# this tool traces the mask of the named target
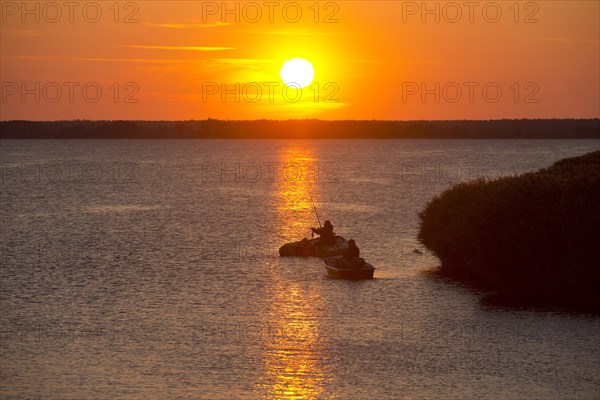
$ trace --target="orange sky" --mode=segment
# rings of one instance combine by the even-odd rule
[[[225,2],[171,1],[111,2],[37,2],[1,1],[1,119],[55,120],[60,119],[286,119],[290,118],[415,120],[419,119],[578,118],[600,118],[600,6],[598,1],[483,2],[341,1],[336,2],[288,1]],[[313,62],[316,77],[311,87],[303,89],[297,102],[286,99],[279,73],[283,61],[299,56]],[[222,87],[234,91],[238,83],[238,99],[231,93],[222,98]],[[263,95],[256,99],[257,87]]]

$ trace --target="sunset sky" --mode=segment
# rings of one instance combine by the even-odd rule
[[[198,1],[74,2],[72,8],[61,2],[2,2],[1,42],[2,119],[56,120],[61,119],[286,119],[290,118],[407,120],[422,119],[600,118],[600,1],[480,2],[324,1],[270,2],[202,2]],[[312,62],[315,74],[312,84],[299,91],[285,87],[278,73],[284,61],[298,57]]]

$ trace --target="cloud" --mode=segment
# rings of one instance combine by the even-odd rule
[[[544,41],[549,41],[565,43],[579,43],[592,44],[596,44],[600,43],[600,40],[596,39],[577,39],[561,37],[548,37],[540,39]]]
[[[239,30],[235,33],[244,34],[273,35],[292,36],[343,36],[344,34],[339,32],[331,31],[318,31],[314,29],[296,29],[276,30],[270,29],[272,30]]]
[[[16,37],[39,37],[54,36],[58,36],[71,35],[73,32],[60,31],[56,30],[55,31],[49,30],[8,30],[7,32],[3,32],[3,36]]]
[[[49,56],[27,55],[6,55],[4,54],[0,57],[5,58],[14,59],[18,60],[29,61],[41,61],[57,59],[61,59],[61,58],[54,56]]]
[[[273,62],[273,60],[263,59],[245,59],[225,58],[214,58],[207,60],[210,62],[225,64],[242,65],[248,66],[249,65],[253,65]]]
[[[53,60],[66,61],[79,61],[102,62],[108,62],[153,63],[172,63],[193,62],[197,62],[197,60],[176,59],[155,59],[133,58],[115,58],[97,57],[93,58],[87,57],[73,57],[51,56],[29,55],[2,55],[1,58],[8,58],[26,61],[32,61],[36,62]]]
[[[145,24],[148,26],[172,29],[187,29],[208,28],[220,27],[224,26],[231,25],[231,23],[221,22],[217,22],[213,23],[149,23]]]
[[[237,48],[229,47],[224,47],[202,46],[169,46],[147,45],[123,45],[122,47],[144,49],[171,50],[196,51],[219,51],[230,50],[234,50]]]
[[[274,116],[280,116],[282,117],[289,116],[291,111],[297,116],[312,116],[329,111],[340,110],[349,106],[349,103],[339,102],[335,103],[315,102],[302,101],[297,103],[290,103],[277,98],[275,104],[264,101],[260,101],[252,105],[262,112],[266,112]]]
[[[132,58],[72,58],[72,60],[77,61],[88,61],[97,62],[95,61],[104,62],[122,62],[143,63],[175,63],[188,62],[191,60],[173,59],[154,59]]]

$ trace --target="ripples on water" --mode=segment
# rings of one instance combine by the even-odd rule
[[[480,294],[427,273],[438,263],[430,254],[416,255],[417,212],[436,194],[459,181],[519,173],[544,167],[561,158],[600,148],[598,141],[7,141],[0,143],[2,160],[1,229],[2,248],[0,392],[3,398],[335,398],[343,399],[454,398],[598,398],[600,391],[600,319],[591,316],[540,311],[491,309],[481,305]],[[281,244],[310,235],[309,226],[317,226],[313,200],[322,220],[331,219],[338,234],[357,240],[363,256],[377,268],[373,281],[349,282],[328,279],[319,259],[281,259],[276,252]]]

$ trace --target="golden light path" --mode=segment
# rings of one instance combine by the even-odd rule
[[[324,360],[323,342],[319,335],[322,331],[321,313],[323,301],[320,294],[320,289],[314,285],[307,285],[301,281],[290,279],[281,273],[275,279],[269,311],[268,324],[273,329],[262,355],[264,375],[258,391],[264,399],[311,399],[323,397],[324,385],[328,380],[328,372]],[[316,201],[315,191],[317,183],[313,176],[306,176],[301,179],[295,179],[298,165],[304,171],[308,171],[315,163],[310,149],[292,146],[282,150],[280,161],[284,166],[291,165],[288,169],[289,174],[281,180],[276,192],[277,212],[277,226],[282,228],[298,241],[298,234],[308,234],[307,227],[315,224],[315,220],[310,192]]]
[[[269,326],[273,328],[262,358],[265,370],[264,384],[264,398],[299,399],[313,399],[321,396],[324,390],[323,385],[326,379],[319,340],[319,315],[314,311],[318,305],[313,303],[319,300],[308,293],[296,283],[284,282],[279,282],[275,296],[272,300],[272,307],[269,322]]]

